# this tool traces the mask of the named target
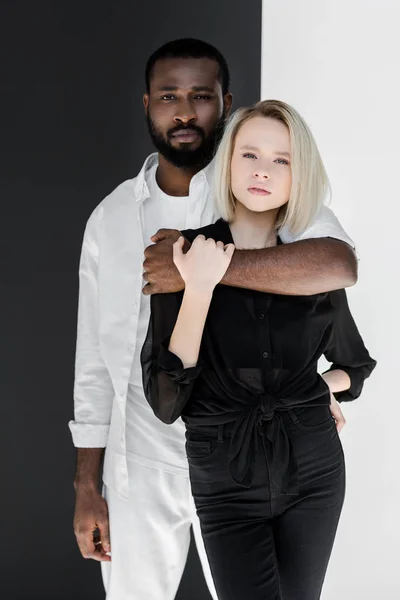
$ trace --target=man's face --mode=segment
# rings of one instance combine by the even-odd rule
[[[231,95],[227,94],[223,97],[221,84],[218,79],[218,65],[216,61],[206,58],[196,59],[169,58],[157,61],[151,74],[150,83],[150,93],[143,96],[149,132],[156,148],[170,163],[180,168],[202,168],[208,164],[213,156],[231,106]]]

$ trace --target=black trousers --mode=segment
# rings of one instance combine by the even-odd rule
[[[272,448],[264,433],[262,425],[258,428],[259,441],[254,463],[254,477],[250,486],[245,488],[233,480],[228,467],[229,459],[228,451],[231,427],[227,425],[221,435],[221,426],[187,427],[186,444],[192,490],[208,557],[219,600],[319,600],[335,536],[345,494],[345,470],[343,449],[328,406],[296,409],[283,413],[283,419],[297,471],[298,488],[294,494],[283,493],[274,487],[275,474],[271,471]]]

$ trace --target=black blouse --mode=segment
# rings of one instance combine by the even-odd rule
[[[345,291],[341,290],[309,296],[295,296],[277,295],[221,285],[216,285],[204,330],[197,366],[185,369],[180,359],[168,350],[170,337],[175,326],[184,292],[151,296],[151,324],[141,353],[145,396],[157,417],[166,423],[173,423],[180,415],[188,426],[215,425],[233,422],[230,453],[230,466],[232,477],[244,485],[249,485],[252,475],[252,450],[257,422],[270,421],[281,411],[296,407],[330,405],[330,390],[317,371],[318,360],[323,354],[332,364],[331,369],[341,369],[348,373],[351,383],[349,390],[335,394],[338,401],[350,401],[360,396],[364,382],[376,365],[366,349],[349,310]],[[181,232],[191,243],[199,233],[225,243],[234,243],[228,224],[220,218],[215,224],[195,230]]]

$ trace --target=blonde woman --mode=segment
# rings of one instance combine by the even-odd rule
[[[308,296],[283,296],[219,285],[236,249],[257,249],[279,244],[282,227],[296,234],[309,226],[323,202],[329,186],[323,163],[309,128],[296,110],[282,102],[269,100],[235,113],[227,126],[216,156],[215,197],[222,219],[205,228],[183,232],[191,247],[186,253],[184,236],[174,244],[174,261],[185,283],[185,292],[152,296],[152,319],[142,354],[144,391],[156,415],[167,424],[181,416],[186,425],[186,445],[192,490],[213,577],[220,600],[315,600],[319,599],[335,535],[345,493],[345,464],[339,433],[344,421],[339,402],[356,399],[376,363],[366,349],[350,313],[344,290]],[[320,377],[316,363],[323,354],[333,365]]]

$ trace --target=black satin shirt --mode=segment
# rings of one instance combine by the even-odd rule
[[[350,401],[360,396],[364,382],[376,365],[366,349],[349,310],[345,290],[340,290],[308,296],[277,295],[221,285],[215,288],[206,322],[197,367],[184,369],[181,360],[168,350],[169,340],[175,325],[184,292],[151,296],[151,323],[142,352],[143,381],[145,394],[156,416],[166,423],[171,423],[181,416],[185,423],[192,427],[233,423],[230,456],[232,478],[246,485],[251,481],[251,456],[256,426],[260,421],[274,423],[276,431],[271,439],[281,436],[276,418],[280,412],[294,407],[330,405],[329,388],[317,371],[318,360],[323,354],[331,364],[331,369],[341,369],[348,373],[351,381],[350,389],[335,395],[338,401]],[[191,243],[199,233],[225,243],[234,243],[227,223],[220,219],[215,224],[195,230],[188,230],[182,233]]]

